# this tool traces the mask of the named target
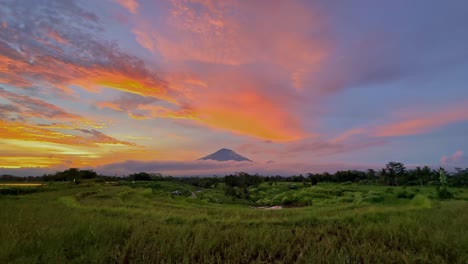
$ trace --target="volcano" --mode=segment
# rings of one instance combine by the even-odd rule
[[[247,161],[251,162],[253,161],[249,159],[238,154],[232,150],[224,148],[221,149],[211,154],[200,159],[198,160],[206,160],[225,161]]]

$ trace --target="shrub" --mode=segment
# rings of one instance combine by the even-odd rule
[[[34,193],[39,191],[39,189],[37,188],[18,188],[12,187],[14,188],[1,188],[0,190],[0,194],[7,195],[17,195]]]
[[[158,183],[153,183],[155,184],[151,184],[150,187],[153,191],[159,189],[163,188],[162,187],[162,185]]]
[[[412,199],[411,204],[413,205],[422,208],[431,208],[431,202],[429,198],[423,195],[419,194],[418,194]]]
[[[401,191],[397,194],[398,199],[399,198],[410,199],[414,198],[415,195],[412,193],[410,193],[405,190]]]
[[[93,182],[98,183],[104,183],[107,181],[103,178],[95,178],[93,181]]]
[[[450,199],[454,198],[453,192],[452,194],[449,190],[448,190],[445,188],[439,188],[437,191],[437,195],[439,199]]]
[[[292,205],[295,201],[295,199],[285,196],[286,197],[283,197],[282,201],[282,205],[288,206],[286,205]]]
[[[377,193],[370,193],[370,194],[366,196],[363,200],[363,201],[373,203],[380,203],[384,201],[384,197]]]
[[[53,190],[53,188],[40,186],[41,187],[16,187],[0,188],[0,195],[22,195],[35,193],[40,192],[44,192],[48,191]]]

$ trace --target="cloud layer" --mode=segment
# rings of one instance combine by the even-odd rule
[[[3,153],[0,157],[0,167],[18,168],[31,167],[89,166],[112,170],[138,166],[143,168],[155,160],[179,160],[160,165],[172,173],[186,166],[181,160],[200,158],[208,149],[235,148],[261,162],[275,159],[274,171],[296,171],[293,164],[313,164],[317,166],[337,164],[384,164],[388,159],[420,157],[426,163],[465,166],[467,161],[454,154],[468,151],[464,140],[468,124],[467,99],[468,41],[466,3],[461,0],[443,4],[437,1],[377,3],[370,1],[336,4],[329,1],[258,1],[164,0],[160,1],[132,0],[91,1],[87,0],[5,0],[0,2],[0,141]],[[223,171],[216,164],[189,164],[186,169],[205,173]],[[253,166],[245,170],[265,171],[263,167]],[[450,153],[454,155],[440,157],[441,153]],[[308,170],[308,166],[296,166]]]

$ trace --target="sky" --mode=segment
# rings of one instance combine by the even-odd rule
[[[468,167],[468,29],[468,2],[463,0],[442,1],[432,0],[353,1],[263,0],[2,0],[0,4],[0,174],[33,175],[75,167],[93,169],[101,173],[120,175],[139,171],[158,172],[175,175],[212,175],[242,171],[272,174],[286,174],[383,167],[388,161],[401,161],[409,167],[428,165],[452,170],[456,167]],[[195,161],[221,148],[229,148],[254,161],[254,163]]]

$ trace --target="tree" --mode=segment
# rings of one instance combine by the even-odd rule
[[[249,199],[250,195],[248,188],[253,186],[257,187],[265,180],[261,176],[257,174],[255,175],[251,175],[247,173],[241,172],[234,175],[228,175],[224,177],[225,187],[225,194],[233,196],[240,198]]]
[[[98,176],[97,173],[92,170],[81,170],[80,173],[82,178],[85,179],[92,179],[97,177]]]
[[[390,185],[390,182],[387,171],[385,168],[382,168],[379,172],[380,179],[380,183],[383,185]]]
[[[441,167],[440,167],[439,171],[440,177],[439,176],[440,185],[444,187],[446,187],[448,182],[447,181],[447,176],[445,172],[445,169]]]
[[[448,190],[447,186],[448,186],[447,176],[445,172],[444,168],[440,167],[439,172],[439,178],[440,186],[437,186],[437,193],[439,198],[442,199],[451,199],[455,196]]]
[[[139,181],[151,181],[151,175],[149,173],[143,172],[138,172],[140,173],[135,173],[128,176],[130,180]]]
[[[376,173],[374,169],[368,169],[366,173],[368,181],[369,180],[374,180],[376,176]]]
[[[398,185],[398,179],[400,178],[404,178],[406,174],[406,168],[403,163],[399,162],[393,162],[393,161],[386,164],[386,170],[389,175],[390,179],[392,180],[391,185],[399,186]]]
[[[316,178],[313,174],[309,173],[308,174],[308,178],[310,181],[312,186],[317,185],[318,181],[317,176]]]
[[[455,173],[452,177],[449,177],[451,185],[459,187],[466,186],[468,186],[468,168],[463,169],[461,168],[455,168],[456,172]]]

